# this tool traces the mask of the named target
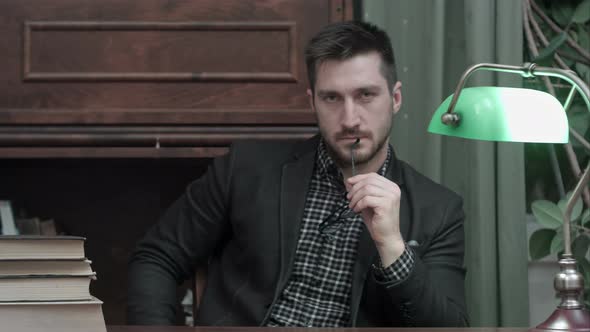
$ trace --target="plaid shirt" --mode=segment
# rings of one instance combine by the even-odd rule
[[[341,327],[350,326],[350,308],[352,275],[358,240],[363,228],[362,217],[349,210],[342,174],[329,156],[322,140],[317,150],[315,167],[306,201],[300,235],[290,278],[276,303],[272,306],[267,326]],[[375,276],[380,282],[387,283],[403,280],[409,275],[414,263],[412,251],[406,245],[406,250],[398,260],[388,267],[374,267]],[[384,177],[392,158],[392,149],[389,145],[386,160],[377,173]]]

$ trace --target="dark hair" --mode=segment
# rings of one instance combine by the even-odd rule
[[[311,90],[314,91],[316,79],[316,71],[318,66],[323,62],[327,60],[345,60],[353,57],[357,55],[375,51],[380,54],[382,61],[382,65],[381,72],[386,79],[390,89],[397,80],[397,76],[395,68],[395,62],[393,50],[390,40],[385,31],[372,24],[358,21],[348,21],[329,24],[320,30],[310,41],[305,50],[305,57],[309,82]]]

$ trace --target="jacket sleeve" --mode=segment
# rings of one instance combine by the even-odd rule
[[[156,225],[152,227],[138,244],[129,262],[127,315],[127,324],[150,325],[172,325],[176,323],[176,288],[178,284],[192,276],[197,266],[204,263],[222,240],[227,230],[227,208],[229,204],[228,188],[230,183],[233,153],[231,149],[228,155],[216,159],[201,178],[189,184],[185,192],[165,213]]]
[[[391,283],[380,283],[385,289],[391,304],[390,310],[396,310],[389,317],[401,317],[403,325],[414,326],[459,327],[468,325],[468,321],[465,306],[464,284],[465,270],[463,266],[464,248],[464,234],[463,225],[464,217],[461,198],[456,198],[449,204],[443,217],[441,225],[422,255],[415,255],[414,265],[410,273],[405,279]]]

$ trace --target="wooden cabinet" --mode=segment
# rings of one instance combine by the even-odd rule
[[[232,140],[247,138],[306,138],[315,132],[315,118],[307,107],[305,66],[302,54],[306,42],[323,24],[352,17],[352,1],[336,0],[276,0],[256,1],[234,0],[142,0],[126,1],[112,0],[90,1],[68,0],[49,1],[33,0],[9,0],[0,2],[1,59],[0,66],[3,78],[0,83],[0,157],[209,157],[219,155]]]
[[[230,142],[237,139],[303,139],[316,133],[315,117],[308,107],[306,74],[303,53],[304,45],[320,27],[330,22],[354,18],[352,0],[59,0],[0,0],[0,198],[11,199],[17,208],[37,217],[54,218],[60,228],[69,234],[87,236],[87,252],[99,276],[92,286],[93,293],[104,301],[104,312],[108,324],[122,324],[125,320],[126,263],[135,242],[181,192],[187,183],[202,174],[211,158],[225,153]]]

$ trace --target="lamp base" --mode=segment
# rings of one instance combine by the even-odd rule
[[[557,308],[548,319],[530,331],[570,331],[583,332],[590,331],[590,311],[583,308],[577,309],[567,309]]]

